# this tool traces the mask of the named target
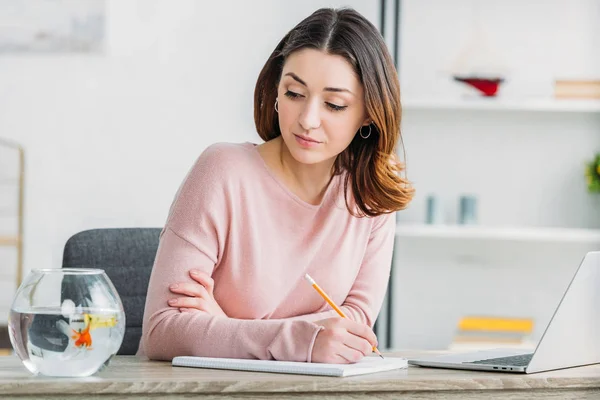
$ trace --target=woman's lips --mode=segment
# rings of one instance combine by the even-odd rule
[[[311,138],[294,134],[294,136],[297,142],[303,147],[312,148],[322,143],[312,138]]]

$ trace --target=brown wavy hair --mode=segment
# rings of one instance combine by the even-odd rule
[[[340,174],[345,171],[344,187],[346,206],[354,216],[376,216],[404,209],[414,196],[414,189],[408,180],[399,173],[405,172],[404,164],[398,160],[396,149],[398,142],[404,148],[400,131],[401,111],[399,81],[393,62],[383,38],[372,24],[358,12],[348,8],[337,9],[323,8],[316,11],[293,28],[279,43],[268,59],[259,75],[254,92],[254,117],[257,131],[263,140],[268,141],[282,134],[274,107],[278,86],[285,60],[290,54],[301,49],[309,48],[344,57],[353,68],[364,88],[366,111],[371,121],[371,135],[363,140],[358,131],[351,143],[336,159],[334,165],[334,174]],[[348,195],[350,187],[358,210],[350,206]]]

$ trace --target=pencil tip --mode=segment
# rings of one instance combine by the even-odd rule
[[[381,354],[378,355],[383,359],[384,359],[383,355]]]
[[[383,359],[385,358],[383,356],[377,347],[373,347],[373,351],[380,357]]]

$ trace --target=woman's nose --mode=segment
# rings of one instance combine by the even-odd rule
[[[302,128],[306,131],[316,129],[320,127],[320,117],[319,102],[315,101],[309,101],[305,103],[305,106],[299,118],[299,122]]]

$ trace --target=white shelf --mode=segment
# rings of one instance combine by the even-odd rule
[[[503,227],[448,225],[409,225],[398,223],[396,230],[396,235],[400,237],[415,238],[478,240],[530,241],[535,242],[588,243],[598,243],[600,246],[600,230],[592,229],[563,228],[521,227]]]
[[[402,105],[404,110],[485,110],[508,111],[558,112],[591,113],[600,113],[600,100],[581,100],[544,98],[520,99],[508,99],[500,97],[496,98],[475,97],[446,99],[442,98],[410,98],[402,99]]]

